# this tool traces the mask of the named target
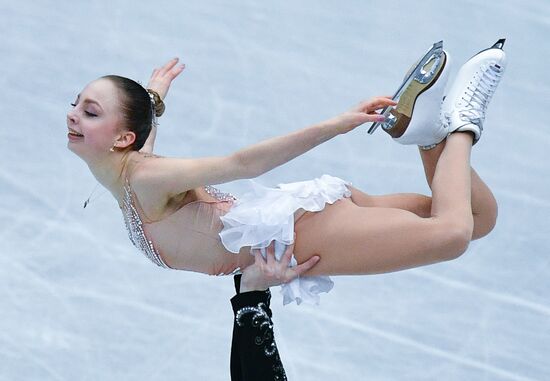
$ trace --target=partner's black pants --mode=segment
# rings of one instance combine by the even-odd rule
[[[285,373],[274,339],[273,333],[272,312],[269,307],[271,294],[269,290],[240,293],[240,275],[236,275],[235,280],[235,286],[237,294],[231,300],[234,313],[234,321],[230,368],[232,381],[278,381],[287,380]]]

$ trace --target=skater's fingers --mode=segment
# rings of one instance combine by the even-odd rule
[[[385,98],[381,97],[380,100],[379,104],[383,105],[384,106],[394,106],[398,104],[399,103],[390,98]]]
[[[372,99],[370,106],[369,104],[370,111],[372,111],[380,109],[389,106],[394,106],[398,104],[390,98],[381,97],[377,97]]]
[[[365,116],[366,122],[383,122],[387,119],[386,118],[384,115],[373,113],[375,114],[366,114]]]
[[[169,71],[168,74],[170,81],[174,80],[185,68],[185,64],[181,64],[181,65],[176,66]]]
[[[353,111],[370,113],[371,112],[384,107],[392,105],[396,105],[396,102],[395,102],[389,98],[381,97],[375,97],[368,100],[362,102],[353,109]]]
[[[370,101],[371,104],[379,104],[388,102],[393,103],[397,103],[390,98],[392,97],[382,96],[377,96],[370,99]]]
[[[371,106],[370,106],[372,102],[372,99],[371,99],[360,102],[357,106],[355,106],[352,110],[352,111],[359,112],[364,112],[369,110]]]
[[[154,69],[148,84],[146,88],[156,91],[159,95],[162,100],[165,99],[169,89],[172,81],[182,72],[186,65],[176,65],[179,59],[177,58],[173,58],[160,68],[156,68]]]
[[[169,71],[176,65],[179,60],[180,59],[176,57],[170,60],[160,69],[159,74],[163,75]]]

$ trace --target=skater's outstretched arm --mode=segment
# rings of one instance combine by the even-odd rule
[[[158,93],[162,100],[165,100],[171,83],[184,69],[186,65],[177,65],[179,58],[173,58],[160,68],[155,68],[153,72],[146,88],[156,91]],[[153,151],[157,130],[157,126],[153,124],[151,131],[146,141],[140,151],[144,153],[152,153]]]
[[[291,133],[286,135],[272,138],[242,149],[228,156],[193,159],[163,158],[156,158],[145,162],[141,167],[141,174],[138,179],[146,188],[154,188],[156,195],[160,194],[168,198],[186,191],[205,185],[219,184],[239,179],[256,177],[293,159],[320,144],[340,134],[347,133],[363,123],[375,121],[382,118],[376,111],[390,105],[395,105],[394,101],[385,97],[375,97],[358,105],[350,110],[323,122]]]
[[[237,154],[247,172],[245,177],[256,177],[293,159],[338,135],[346,133],[367,122],[383,120],[382,116],[375,112],[380,109],[389,105],[397,104],[387,97],[375,97],[356,106],[350,110],[330,119],[313,126],[282,136],[269,139],[242,149]]]

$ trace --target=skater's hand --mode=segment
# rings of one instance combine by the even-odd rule
[[[340,134],[346,133],[367,122],[380,122],[384,121],[384,116],[380,115],[377,111],[389,106],[395,106],[398,102],[393,101],[390,96],[378,96],[362,102],[348,111],[341,114],[336,117],[329,120],[329,122],[334,123]]]
[[[291,281],[310,269],[319,261],[320,256],[314,256],[307,261],[294,267],[288,267],[293,254],[294,244],[288,246],[285,251],[280,261],[276,260],[274,252],[274,241],[266,249],[266,259],[264,259],[259,249],[252,250],[255,257],[255,263],[244,269],[241,280],[240,293],[251,291],[260,290],[265,290],[270,287],[290,282]]]
[[[172,81],[184,70],[185,66],[184,64],[176,65],[180,59],[176,58],[173,58],[160,68],[156,68],[154,69],[148,84],[146,88],[154,90],[158,93],[162,100],[164,100],[167,94]]]

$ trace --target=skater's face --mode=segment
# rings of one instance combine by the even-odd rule
[[[93,160],[109,153],[111,148],[115,145],[117,149],[125,148],[133,142],[131,133],[123,127],[123,115],[121,111],[118,90],[110,80],[100,78],[87,85],[77,97],[67,115],[68,139],[68,148],[86,161]],[[126,141],[120,141],[121,137],[125,137]]]

